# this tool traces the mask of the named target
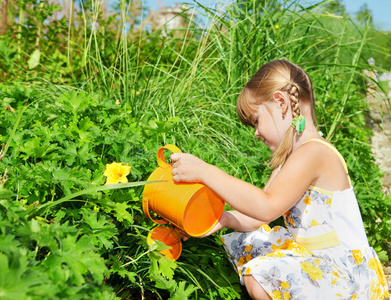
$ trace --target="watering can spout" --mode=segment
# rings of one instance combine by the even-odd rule
[[[148,181],[161,181],[156,183],[147,185],[144,187],[142,204],[144,213],[149,219],[158,224],[170,224],[173,228],[160,226],[153,229],[148,236],[150,243],[157,239],[172,247],[170,253],[163,251],[161,252],[169,258],[177,259],[180,255],[182,247],[180,241],[185,235],[196,237],[202,236],[211,230],[216,224],[222,215],[224,208],[224,201],[205,185],[198,183],[175,183],[172,178],[171,172],[172,166],[165,161],[164,155],[164,151],[168,150],[175,153],[182,151],[174,145],[168,144],[158,150],[157,155],[157,160],[159,167],[149,176]],[[150,209],[162,218],[158,220],[152,218],[150,214]]]

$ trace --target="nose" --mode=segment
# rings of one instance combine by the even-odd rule
[[[254,134],[256,138],[260,138],[261,136],[258,130],[259,129],[256,129]]]

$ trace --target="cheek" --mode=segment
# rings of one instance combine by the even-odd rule
[[[268,125],[269,136],[270,135],[272,135],[274,138],[274,140],[278,140],[280,138],[282,130],[281,129],[281,124],[277,123],[279,122],[272,118],[270,118]]]
[[[284,139],[285,134],[290,127],[290,123],[287,119],[278,121],[275,123],[276,127],[276,132],[278,132],[278,135],[281,141],[282,141],[283,137]]]

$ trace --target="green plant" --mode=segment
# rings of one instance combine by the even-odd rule
[[[17,111],[2,110],[1,141],[7,143],[6,154],[0,164],[1,170],[8,169],[8,185],[14,192],[5,194],[4,203],[6,216],[12,214],[8,203],[17,203],[22,212],[18,217],[24,219],[22,229],[38,222],[37,230],[44,226],[51,228],[42,239],[51,245],[50,236],[57,232],[58,236],[51,237],[57,241],[68,239],[76,245],[75,252],[80,245],[82,255],[93,258],[92,252],[102,258],[103,267],[96,270],[96,283],[91,289],[99,289],[103,277],[107,285],[112,287],[122,296],[153,291],[163,299],[167,294],[185,296],[199,290],[209,294],[226,293],[231,289],[231,283],[223,280],[224,285],[215,283],[211,276],[207,282],[202,277],[206,274],[211,275],[214,271],[207,262],[203,273],[196,269],[188,270],[190,263],[184,260],[181,268],[158,252],[164,245],[147,246],[146,239],[150,226],[143,215],[139,198],[142,190],[112,190],[111,186],[101,186],[104,182],[103,170],[106,164],[112,161],[123,161],[132,166],[130,177],[138,181],[146,178],[156,166],[156,151],[159,146],[162,135],[172,128],[176,121],[161,122],[151,119],[147,124],[141,123],[122,110],[121,106],[108,99],[104,100],[96,94],[89,94],[82,91],[64,90],[58,94],[49,89],[45,91],[11,86],[2,86],[2,96],[10,100],[6,103]],[[40,264],[59,251],[65,251],[60,244],[48,249],[46,244],[34,240],[32,235],[26,234],[24,238],[27,245],[38,243],[33,250],[35,260],[28,259],[29,264]],[[89,262],[83,263],[84,256],[74,257],[73,265],[80,261],[80,271],[73,266],[67,271],[72,279],[63,284],[78,289],[93,270],[85,269]],[[58,259],[38,272],[45,273],[48,269],[56,269],[56,263],[62,265],[65,261]],[[25,294],[37,297],[31,289],[26,289]],[[93,248],[84,254],[82,245]],[[93,295],[93,291],[82,291],[81,295]],[[173,281],[174,272],[178,274],[179,281]],[[53,289],[53,295],[58,295],[59,290]],[[157,126],[162,126],[162,131],[155,130]],[[71,236],[67,236],[70,230],[75,233]],[[167,286],[161,285],[167,281],[171,282]],[[214,244],[213,240],[209,240],[210,246]],[[8,231],[1,226],[4,234]]]

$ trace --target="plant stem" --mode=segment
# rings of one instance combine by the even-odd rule
[[[106,185],[95,187],[88,188],[71,194],[58,200],[51,202],[46,203],[38,207],[32,211],[29,215],[30,219],[57,205],[82,195],[95,193],[99,191],[127,188],[141,186],[143,186],[147,184],[151,184],[156,183],[161,181],[142,181],[140,182],[135,182],[125,183]]]

